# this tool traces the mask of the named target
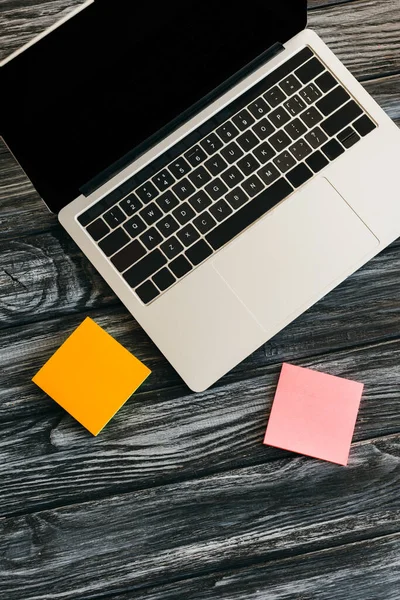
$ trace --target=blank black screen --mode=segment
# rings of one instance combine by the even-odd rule
[[[2,109],[1,114],[1,134],[52,211],[56,212],[79,195],[80,188],[116,161],[139,146],[143,151],[143,143],[187,109],[278,41],[285,42],[305,26],[306,0],[257,1],[237,4],[206,1],[198,2],[138,2],[131,0],[97,0],[92,5],[1,68]]]

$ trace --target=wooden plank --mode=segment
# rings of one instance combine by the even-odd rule
[[[46,319],[74,312],[88,312],[94,308],[109,308],[118,303],[119,310],[120,304],[115,295],[68,235],[60,226],[48,233],[0,242],[0,328],[17,325],[34,320]]]
[[[195,578],[141,591],[137,590],[120,595],[112,596],[109,600],[188,600],[253,600],[257,599],[274,600],[342,600],[367,600],[398,600],[400,584],[399,558],[400,554],[400,536],[396,534],[363,542],[356,543],[306,555],[239,570],[216,573],[207,577]]]
[[[85,0],[0,0],[0,61],[25,44],[67,15],[75,8],[82,4]]]
[[[280,363],[259,368],[255,373],[247,369],[240,375],[245,381],[238,381],[240,374],[236,371],[225,379],[225,384],[201,394],[187,394],[180,387],[151,392],[151,386],[160,387],[160,368],[155,372],[149,383],[126,404],[98,438],[94,438],[33,386],[20,366],[9,370],[18,374],[18,383],[0,395],[2,407],[0,433],[0,479],[3,483],[0,489],[1,515],[18,514],[99,497],[167,483],[265,462],[288,455],[278,449],[263,447],[262,441],[280,370]],[[371,347],[294,361],[298,364],[364,382],[366,386],[354,438],[358,441],[400,432],[400,340]],[[17,404],[21,420],[4,423]]]
[[[379,76],[400,71],[400,30],[398,25],[400,20],[400,0],[359,0],[348,5],[342,4],[325,9],[313,11],[310,15],[308,26],[315,30],[359,80],[367,80],[372,76]]]
[[[359,1],[357,0],[308,0],[308,9],[309,11],[322,8],[326,8],[333,5],[338,5],[349,4],[352,2]],[[346,10],[350,10],[350,8],[346,6],[344,9]]]
[[[7,420],[41,412],[38,395],[29,380],[88,313],[153,370],[154,374],[145,384],[144,390],[157,389],[178,385],[184,394],[187,388],[183,387],[180,379],[148,337],[116,299],[106,285],[78,251],[72,251],[66,235],[46,234],[23,241],[6,242],[0,255],[0,322],[6,326],[0,339],[0,397],[4,400],[0,405],[0,418]],[[271,364],[373,343],[398,337],[400,284],[400,242],[387,249],[276,336],[224,378],[219,385],[245,378],[247,374]],[[35,322],[48,318],[46,322]]]
[[[121,495],[103,500],[2,520],[0,524],[0,591],[8,600],[55,599],[91,598],[149,584],[156,585],[208,573],[212,570],[235,569],[255,561],[277,559],[399,532],[400,502],[398,487],[400,468],[400,436],[361,445],[354,450],[349,467],[345,468],[305,458],[284,459],[263,465],[221,473],[211,477]]]

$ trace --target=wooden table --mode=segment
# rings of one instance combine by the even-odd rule
[[[400,242],[395,243],[204,394],[192,395],[42,203],[3,145],[0,150],[0,532],[0,600],[100,599],[121,600],[234,600],[399,600],[400,588]],[[153,369],[153,375],[97,438],[93,437],[31,383],[31,377],[87,314]],[[283,360],[361,381],[366,385],[348,469],[266,447],[261,444],[281,365]],[[400,124],[400,0],[311,0],[309,22],[394,119]],[[0,0],[0,55],[4,57],[81,2],[77,0]]]

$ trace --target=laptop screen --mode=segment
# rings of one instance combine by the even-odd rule
[[[2,100],[0,133],[51,210],[55,213],[79,195],[82,187],[128,153],[132,157],[146,149],[146,139],[154,142],[166,133],[168,124],[186,110],[277,42],[285,43],[306,25],[306,0],[253,1],[238,5],[206,1],[191,3],[181,1],[163,2],[133,2],[129,0],[96,0],[94,3],[2,67],[0,73]]]

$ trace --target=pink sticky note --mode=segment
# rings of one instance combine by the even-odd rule
[[[342,465],[347,465],[350,448],[364,385],[354,381],[291,365],[284,363],[282,369],[264,441],[265,444],[314,457]]]

